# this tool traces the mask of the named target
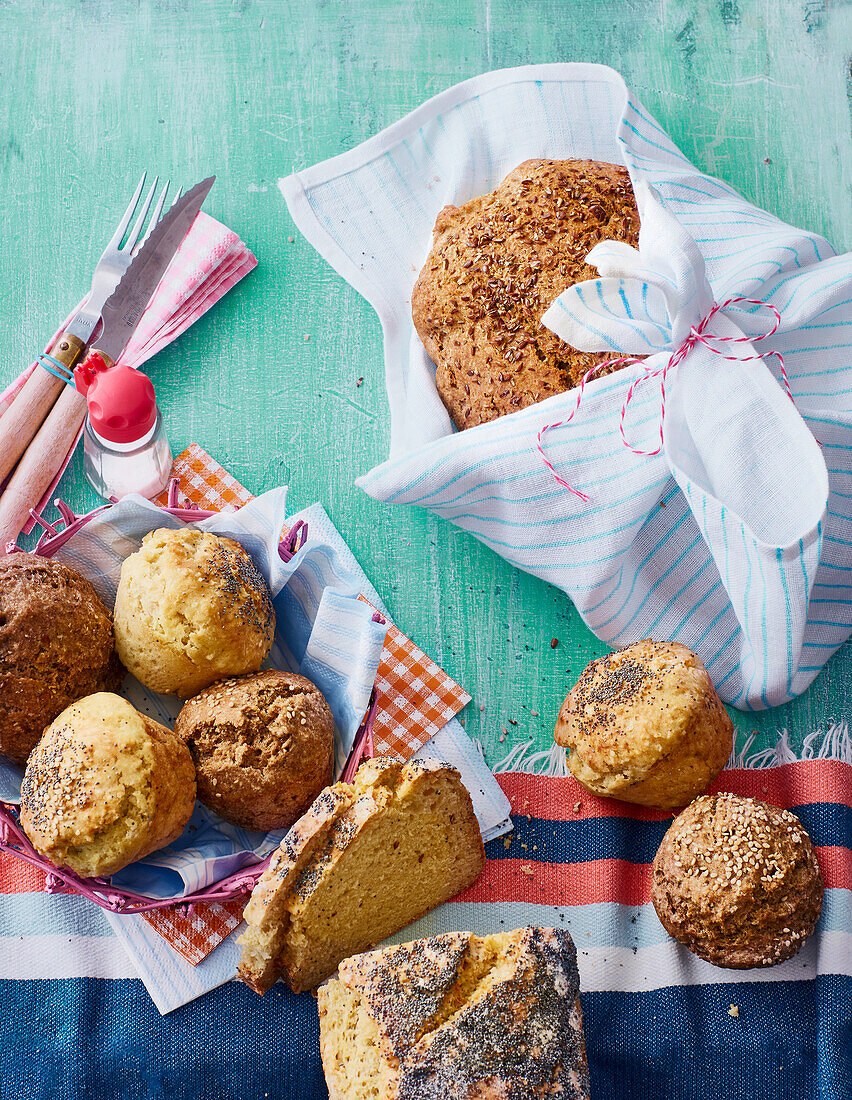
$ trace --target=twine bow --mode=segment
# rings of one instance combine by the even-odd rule
[[[678,366],[699,342],[725,360],[744,363],[772,357],[778,360],[785,390],[791,401],[794,401],[782,354],[772,350],[763,355],[727,355],[715,344],[755,343],[769,338],[775,334],[781,324],[781,315],[776,307],[765,301],[735,296],[714,305],[698,324],[691,327],[685,339],[671,354],[663,367],[656,369],[644,368],[644,372],[631,383],[622,406],[619,423],[619,430],[624,446],[636,455],[652,457],[660,453],[664,445],[664,427],[666,411],[666,383],[669,372]],[[661,403],[659,426],[659,445],[653,450],[643,450],[631,444],[625,433],[625,421],[630,403],[637,389],[644,383],[656,378],[660,379]],[[725,336],[709,332],[708,327],[717,313],[739,302],[770,310],[776,321],[766,333],[751,336]],[[545,453],[542,440],[548,431],[568,424],[579,409],[586,383],[606,367],[619,365],[642,364],[646,361],[633,356],[611,358],[596,365],[584,374],[579,384],[574,408],[566,418],[543,426],[537,434],[537,448],[545,465],[559,484],[586,503],[590,501],[590,496],[571,485],[559,475]]]

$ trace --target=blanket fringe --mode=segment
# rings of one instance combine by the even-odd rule
[[[847,722],[840,722],[829,726],[826,730],[818,729],[805,736],[800,755],[791,748],[789,730],[783,728],[774,747],[750,753],[757,735],[753,733],[747,735],[739,745],[736,741],[727,767],[743,769],[765,769],[799,761],[822,759],[839,761],[852,764],[852,733]],[[506,756],[493,767],[494,774],[517,772],[553,777],[564,777],[570,774],[567,765],[567,755],[564,748],[556,744],[547,750],[536,749],[533,739],[513,746]]]
[[[818,729],[813,731],[804,738],[801,751],[797,756],[790,744],[789,731],[785,729],[779,730],[779,738],[775,746],[753,753],[748,752],[755,741],[756,734],[749,734],[738,748],[736,743],[727,767],[750,769],[763,769],[800,761],[823,759],[839,761],[852,764],[852,737],[848,723],[840,722],[831,725],[826,730]]]
[[[534,749],[535,742],[530,740],[514,746],[506,756],[492,769],[495,775],[510,772],[521,772],[551,777],[565,777],[569,775],[565,749],[554,742],[553,746],[547,750]]]

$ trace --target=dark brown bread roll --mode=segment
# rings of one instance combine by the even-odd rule
[[[812,842],[798,818],[789,811],[750,798],[725,793],[699,797],[676,818],[663,839],[653,864],[652,902],[666,931],[699,957],[721,968],[742,969],[775,965],[795,955],[815,927],[821,911],[824,886]]]
[[[286,671],[268,670],[251,675],[219,681],[185,703],[174,728],[187,745],[196,767],[199,800],[229,822],[246,829],[266,831],[290,827],[333,779],[334,729],[332,714],[320,690],[307,678]]]
[[[587,161],[529,160],[515,168],[494,191],[457,207],[448,205],[437,216],[432,249],[412,293],[412,314],[416,330],[437,367],[436,386],[456,426],[462,430],[516,411],[576,386],[586,371],[611,356],[579,352],[541,325],[541,318],[558,295],[575,283],[599,277],[584,259],[593,246],[607,239],[638,245],[639,217],[628,173],[624,167]]]
[[[13,553],[0,558],[0,753],[19,765],[24,763],[46,728],[68,705],[89,694],[118,687],[124,671],[115,655],[112,618],[89,581],[62,562],[26,553]]]

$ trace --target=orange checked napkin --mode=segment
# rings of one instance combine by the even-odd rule
[[[389,623],[376,681],[377,707],[373,736],[376,753],[408,760],[469,702],[471,697],[405,635]],[[191,964],[197,965],[239,926],[245,898],[222,903],[197,903],[189,914],[173,909],[157,910],[143,915],[148,924]],[[217,511],[237,509],[252,499],[251,494],[197,444],[192,444],[174,460],[172,476],[181,478],[180,496],[200,508]],[[166,504],[167,492],[156,503]]]
[[[388,755],[406,761],[425,744],[470,701],[471,697],[419,648],[390,622],[376,680],[377,712],[373,728],[373,738],[376,755]]]

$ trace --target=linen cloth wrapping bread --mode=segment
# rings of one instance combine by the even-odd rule
[[[497,71],[453,87],[353,151],[280,181],[295,223],[325,258],[375,306],[382,323],[391,425],[390,457],[356,482],[375,499],[424,506],[456,523],[519,567],[565,590],[592,631],[614,646],[649,636],[677,639],[699,653],[724,700],[746,710],[779,704],[801,693],[852,629],[852,445],[852,255],[838,256],[823,238],[785,224],[690,164],[614,71],[602,65],[554,64]],[[558,335],[584,350],[649,358],[589,383],[572,422],[545,435],[546,453],[563,479],[592,498],[586,503],[557,483],[535,447],[540,428],[567,419],[577,403],[574,391],[456,434],[434,385],[434,369],[411,323],[410,292],[429,251],[437,211],[489,191],[512,169],[527,158],[585,158],[626,165],[634,186],[642,224],[639,249],[604,242],[588,257],[602,277],[565,291],[543,319]],[[646,369],[660,369],[713,305],[739,295],[769,303],[782,315],[778,331],[766,341],[714,345],[726,355],[766,357],[731,363],[700,344],[667,376],[664,448],[656,457],[638,456],[623,444],[618,427],[628,388]],[[660,443],[660,379],[639,386],[627,412],[625,431],[633,446],[651,451]],[[708,330],[718,335],[759,337],[775,323],[770,309],[740,304],[715,315]],[[788,399],[770,349],[783,354],[795,404]]]
[[[574,780],[512,773],[497,777],[512,806],[515,835],[487,844],[484,875],[464,893],[395,938],[402,939],[461,929],[494,933],[533,923],[566,927],[576,941],[593,1097],[598,1100],[847,1100],[852,1092],[852,766],[839,760],[811,759],[758,769],[750,759],[723,773],[713,786],[794,809],[813,839],[827,888],[818,929],[794,958],[776,967],[745,972],[724,970],[705,964],[667,936],[650,903],[650,864],[669,822],[662,814],[587,794]],[[294,995],[280,982],[261,999],[240,983],[229,983],[161,1020],[138,982],[106,979],[133,976],[133,970],[100,930],[98,912],[81,898],[5,892],[0,907],[0,1008],[4,1013],[4,1043],[0,1045],[0,1092],[18,1100],[52,1100],[56,1097],[239,1097],[243,1100],[328,1100],[320,1063],[316,1001],[309,994]]]

